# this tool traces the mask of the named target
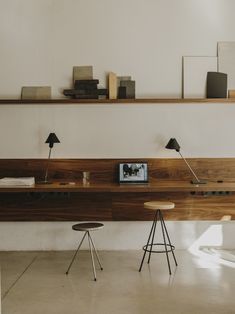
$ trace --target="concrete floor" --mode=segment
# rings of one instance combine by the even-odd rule
[[[165,256],[161,254],[153,254],[150,267],[145,263],[141,273],[137,272],[142,255],[142,251],[101,251],[100,256],[102,260],[104,271],[97,270],[98,281],[94,283],[89,252],[81,251],[72,268],[70,274],[66,277],[65,272],[73,254],[71,251],[55,252],[0,252],[2,275],[2,314],[118,314],[169,314],[195,314],[212,313],[235,314],[235,308],[235,268],[228,266],[222,265],[215,261],[206,261],[183,250],[176,252],[179,265],[176,270],[172,263],[173,275],[169,277]]]

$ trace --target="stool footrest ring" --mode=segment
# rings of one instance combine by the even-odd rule
[[[168,247],[170,248],[166,250],[153,250],[152,248],[152,250],[147,247],[156,246],[163,246],[165,247],[165,244],[161,243],[153,243],[152,245],[150,244],[143,246],[143,250],[147,252],[156,253],[160,253],[173,252],[171,251],[175,250],[175,246],[168,244],[166,244],[167,248]]]

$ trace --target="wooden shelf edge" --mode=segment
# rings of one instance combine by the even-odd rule
[[[0,99],[0,105],[15,104],[21,105],[22,104],[60,104],[72,104],[76,105],[89,104],[94,104],[98,105],[103,104],[139,104],[137,103],[144,104],[162,104],[166,103],[170,104],[181,103],[202,103],[200,104],[207,103],[235,103],[235,98],[227,98],[205,99],[196,99],[168,98],[148,98],[126,99],[117,99],[113,100],[109,99],[85,99],[81,100],[71,99],[66,99],[59,99],[37,100],[32,100],[10,99]]]

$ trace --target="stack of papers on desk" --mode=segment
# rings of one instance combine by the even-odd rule
[[[35,178],[33,177],[5,177],[1,179],[0,180],[0,187],[7,186],[33,186],[35,183]]]

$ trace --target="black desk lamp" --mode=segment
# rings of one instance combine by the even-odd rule
[[[173,149],[177,151],[180,155],[186,164],[190,171],[193,175],[195,179],[196,180],[191,180],[191,183],[194,184],[206,184],[206,181],[204,180],[200,180],[195,173],[187,161],[182,155],[180,151],[180,146],[175,138],[171,138],[165,147],[165,148],[169,149]]]
[[[49,162],[51,155],[51,150],[53,147],[55,143],[60,143],[60,142],[55,133],[50,133],[46,141],[44,142],[49,144],[49,152],[47,166],[46,170],[45,177],[44,181],[40,183],[49,184],[51,183],[48,180],[48,174]]]

